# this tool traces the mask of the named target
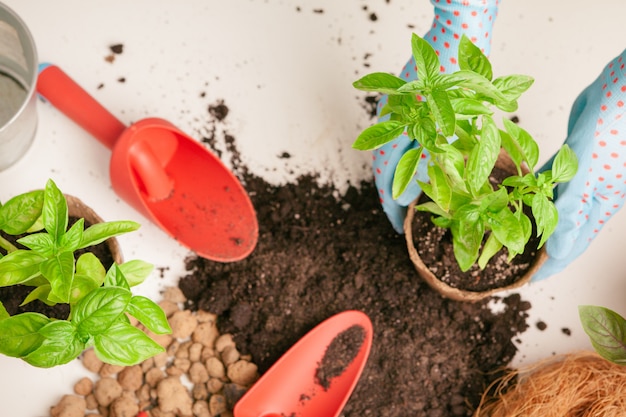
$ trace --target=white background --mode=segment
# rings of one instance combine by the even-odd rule
[[[303,172],[319,172],[323,181],[333,181],[340,190],[348,183],[370,178],[369,155],[349,148],[359,131],[371,123],[362,107],[363,95],[352,88],[350,83],[368,71],[398,72],[410,55],[410,32],[426,33],[433,17],[432,7],[427,0],[300,0],[183,0],[84,1],[78,0],[4,0],[27,23],[35,39],[40,60],[58,64],[126,124],[151,115],[167,119],[198,140],[209,119],[206,107],[222,98],[230,109],[225,128],[235,136],[246,166],[272,183],[292,180]],[[495,27],[491,56],[495,74],[521,73],[533,76],[537,82],[520,102],[519,121],[540,143],[545,161],[564,141],[569,107],[578,93],[597,76],[605,64],[624,49],[626,3],[620,0],[583,1],[504,0]],[[32,188],[40,188],[52,177],[63,191],[81,197],[107,220],[132,219],[143,223],[141,230],[120,239],[126,259],[143,259],[167,270],[163,278],[157,273],[137,291],[157,299],[161,287],[176,284],[188,252],[114,195],[108,177],[109,151],[53,108],[40,102],[38,132],[33,146],[16,165],[0,173],[0,202]],[[622,249],[626,213],[620,213],[607,225],[588,251],[561,274],[522,289],[522,296],[532,303],[529,321],[531,328],[521,335],[515,365],[526,364],[552,355],[590,346],[578,322],[577,304],[603,304],[625,315]],[[85,372],[77,362],[50,370],[33,369],[18,360],[1,357],[0,362],[0,415],[19,417],[41,417]],[[110,44],[124,43],[124,51],[112,64],[105,61]],[[534,324],[544,321],[548,328],[540,332]],[[289,159],[277,158],[285,151],[293,156]],[[571,330],[571,336],[564,335],[562,328]]]

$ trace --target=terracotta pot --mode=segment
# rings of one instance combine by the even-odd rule
[[[547,258],[547,254],[545,250],[545,245],[538,251],[534,260],[525,274],[512,284],[507,286],[480,292],[464,290],[452,287],[442,281],[432,273],[424,263],[418,253],[414,243],[412,229],[412,223],[415,216],[415,211],[416,199],[409,205],[404,223],[404,228],[406,243],[410,258],[420,276],[434,289],[444,296],[454,300],[475,302],[488,297],[496,293],[521,287],[530,281],[532,277],[538,270]],[[508,172],[516,173],[516,167],[506,153],[501,152],[498,160],[495,166]],[[523,168],[524,173],[528,173],[528,169]]]
[[[70,217],[83,218],[85,219],[86,226],[103,222],[104,220],[91,208],[84,203],[79,198],[65,194],[68,207],[68,213]],[[115,238],[110,238],[103,242],[107,245],[116,264],[120,264],[123,263],[123,258],[121,249],[118,240]]]

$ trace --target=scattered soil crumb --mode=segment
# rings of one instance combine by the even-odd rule
[[[567,328],[562,328],[561,330],[563,334],[565,334],[567,336],[571,336],[572,332],[571,333],[571,329]]]
[[[225,105],[223,100],[218,100],[216,104],[209,105],[208,110],[209,113],[219,121],[223,121],[226,117],[228,115],[229,109],[226,105]]]
[[[546,323],[542,321],[538,321],[536,324],[536,327],[541,331],[543,331],[547,329],[547,325]]]
[[[120,43],[118,44],[114,44],[109,47],[112,53],[117,54],[122,54],[123,52],[124,45]]]

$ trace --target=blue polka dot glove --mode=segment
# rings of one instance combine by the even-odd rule
[[[424,37],[436,50],[440,59],[442,73],[458,71],[457,55],[458,45],[463,34],[473,41],[485,54],[489,55],[492,28],[500,0],[430,0],[434,7],[435,16],[431,28]],[[404,134],[374,151],[373,156],[373,166],[375,181],[379,194],[382,206],[394,229],[399,233],[403,233],[403,223],[406,213],[407,207],[421,192],[416,179],[427,180],[426,164],[419,164],[417,173],[414,179],[407,188],[395,201],[392,197],[392,186],[395,169],[398,162],[404,153],[410,149],[418,146],[417,141],[412,141]],[[407,81],[413,80],[417,78],[415,62],[412,57],[402,70],[400,77]],[[387,96],[383,96],[378,104],[378,114],[387,101]],[[387,120],[389,116],[379,117],[379,121]]]
[[[607,64],[598,78],[581,93],[573,104],[568,125],[568,136],[565,142],[574,150],[579,160],[579,170],[571,182],[558,185],[555,191],[555,202],[559,215],[559,222],[553,235],[547,240],[546,247],[549,259],[533,278],[533,281],[541,280],[560,271],[585,251],[590,243],[610,218],[622,207],[626,193],[626,116],[624,115],[626,99],[626,51]],[[552,166],[549,160],[545,168]]]

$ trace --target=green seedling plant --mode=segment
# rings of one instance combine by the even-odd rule
[[[75,259],[75,252],[103,242],[109,238],[136,230],[140,224],[130,221],[115,221],[93,224],[86,228],[82,217],[68,228],[69,219],[66,199],[53,181],[49,179],[44,190],[36,190],[13,197],[0,207],[0,228],[6,235],[23,236],[16,240],[24,249],[19,248],[4,237],[0,237],[0,246],[5,252],[0,255],[0,286],[27,285],[33,288],[22,304],[38,299],[49,305],[64,303],[70,306],[70,316],[65,320],[51,318],[39,313],[32,312],[10,315],[0,302],[0,354],[20,358],[34,366],[46,368],[67,363],[91,346],[102,361],[117,365],[133,365],[161,352],[163,348],[130,322],[129,315],[134,317],[149,330],[156,334],[164,334],[172,332],[162,308],[148,298],[132,294],[130,288],[143,282],[152,271],[153,266],[140,260],[132,260],[119,265],[115,264],[107,270],[93,253],[87,251]]]
[[[534,174],[539,158],[539,147],[530,134],[507,118],[503,117],[503,128],[498,127],[494,117],[495,109],[509,114],[517,109],[519,98],[535,81],[527,75],[511,75],[494,78],[490,61],[467,37],[463,36],[458,49],[459,70],[449,74],[441,73],[437,54],[427,41],[413,34],[411,45],[417,69],[417,79],[409,82],[390,74],[378,72],[366,75],[353,84],[358,90],[388,94],[388,100],[380,114],[389,118],[365,129],[353,143],[353,148],[360,150],[374,150],[404,134],[419,145],[404,153],[396,168],[392,186],[393,199],[402,194],[415,175],[419,163],[427,163],[428,182],[418,181],[422,190],[432,201],[417,205],[416,209],[432,213],[435,225],[451,229],[455,257],[461,269],[467,272],[476,262],[483,270],[487,263],[501,248],[506,247],[510,259],[523,252],[532,234],[532,222],[523,210],[524,205],[531,208],[540,240],[538,247],[542,246],[554,230],[558,221],[558,214],[553,202],[553,190],[556,184],[571,180],[579,167],[575,153],[565,144],[556,154],[551,169]],[[494,188],[489,179],[501,151],[508,153],[517,171]]]
[[[593,347],[600,356],[612,362],[622,365],[626,365],[626,320],[619,314],[612,310],[605,307],[589,305],[579,306],[579,315],[584,330],[589,337]]]

